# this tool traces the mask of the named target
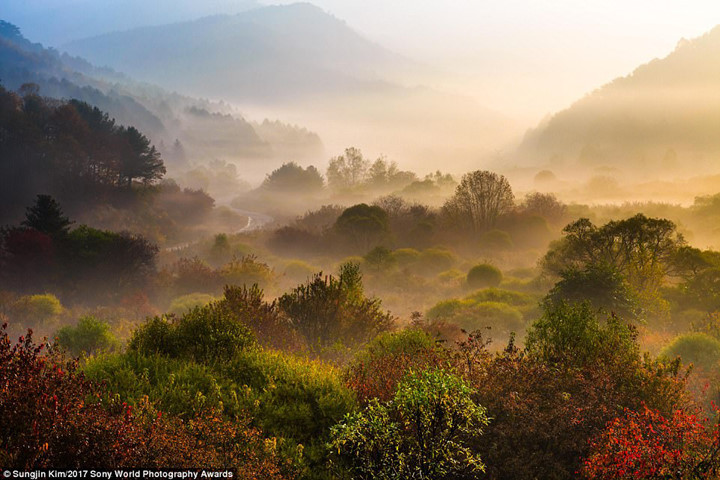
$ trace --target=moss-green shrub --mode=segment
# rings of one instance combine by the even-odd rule
[[[514,245],[511,236],[506,232],[501,230],[493,229],[481,234],[479,241],[479,245],[481,249],[495,252],[511,250]]]
[[[106,382],[109,391],[118,394],[121,399],[135,405],[146,396],[159,409],[188,419],[207,408],[221,411],[229,420],[240,414],[251,416],[254,426],[260,427],[265,435],[278,438],[278,446],[285,456],[294,458],[301,448],[310,475],[305,478],[326,478],[329,453],[326,446],[331,427],[356,408],[355,395],[342,383],[337,370],[325,364],[296,357],[283,353],[251,348],[237,352],[229,362],[210,365],[200,364],[184,358],[172,358],[162,355],[143,355],[134,350],[122,355],[105,355],[91,359],[84,367],[85,374],[93,380]]]
[[[10,318],[16,322],[22,323],[25,326],[39,326],[51,324],[57,317],[63,313],[63,308],[61,303],[55,295],[46,293],[33,295],[23,296],[18,299],[11,305],[10,312]]]
[[[466,298],[471,299],[477,302],[486,302],[484,301],[500,302],[514,306],[525,306],[537,303],[537,299],[527,294],[510,290],[495,288],[487,288],[475,292],[467,297]]]
[[[453,253],[447,250],[439,248],[429,248],[421,252],[419,259],[414,268],[419,274],[431,276],[437,275],[439,273],[450,269],[457,263],[457,259]]]
[[[448,320],[453,317],[459,312],[472,306],[475,302],[471,300],[450,299],[439,302],[427,311],[426,316],[430,320]]]
[[[91,316],[86,316],[79,319],[77,325],[73,326],[65,326],[58,330],[54,336],[56,340],[57,345],[65,349],[72,355],[77,357],[84,353],[91,355],[103,351],[108,351],[114,348],[118,345],[118,341],[111,331],[109,324]]]
[[[468,331],[490,327],[504,333],[516,332],[524,327],[523,314],[518,309],[504,303],[488,301],[486,302],[478,302],[471,308],[468,315],[458,320],[461,327]]]
[[[219,305],[213,303],[204,307],[196,307],[180,317],[157,317],[150,319],[134,332],[129,344],[129,349],[145,355],[161,354],[172,357],[193,359],[201,363],[211,363],[230,360],[238,352],[254,343],[253,335],[248,327]]]
[[[103,355],[90,359],[83,368],[85,374],[92,380],[106,382],[109,391],[118,395],[122,400],[136,406],[145,395],[162,411],[190,419],[205,409],[211,408],[221,411],[227,416],[231,417],[240,413],[244,406],[242,403],[243,397],[237,395],[239,388],[228,379],[214,372],[211,367],[183,359],[171,358],[161,355],[142,355],[134,350],[125,354]]]
[[[667,347],[661,351],[660,355],[668,358],[673,359],[679,356],[685,364],[692,363],[706,371],[717,369],[720,361],[720,341],[704,333],[690,333],[676,337]]]
[[[299,260],[293,260],[288,262],[284,269],[283,273],[287,278],[295,283],[301,283],[307,281],[315,273],[320,269],[313,268],[313,267],[307,263]]]
[[[168,313],[175,315],[180,316],[197,307],[202,307],[215,300],[215,297],[209,294],[196,292],[178,297],[172,300],[168,310]]]
[[[467,283],[470,287],[475,288],[497,287],[502,280],[502,274],[498,268],[488,264],[480,264],[471,268],[467,275]]]
[[[415,264],[419,261],[421,255],[419,251],[415,249],[411,248],[402,248],[394,251],[393,254],[399,268],[406,268],[411,266]]]

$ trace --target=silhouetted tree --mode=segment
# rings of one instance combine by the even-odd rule
[[[360,185],[367,179],[370,163],[363,156],[361,151],[356,148],[352,147],[346,149],[344,154],[331,159],[327,171],[327,176],[329,187],[336,189],[351,188]]]
[[[49,195],[42,194],[37,196],[36,202],[33,206],[28,208],[26,214],[26,220],[22,223],[23,225],[53,237],[64,236],[69,230],[69,226],[73,223],[65,216],[59,204]]]
[[[134,179],[140,179],[144,183],[151,183],[162,178],[166,171],[159,152],[151,145],[149,140],[136,129],[132,127],[122,130],[122,136],[125,141],[125,147],[121,156],[119,172],[119,183],[124,184],[130,187]]]
[[[335,230],[344,237],[353,245],[366,251],[375,244],[381,241],[389,232],[389,223],[387,213],[381,208],[377,206],[370,206],[363,203],[347,208],[340,216],[335,223]]]
[[[283,192],[315,192],[321,190],[324,185],[324,180],[316,168],[312,165],[305,168],[293,162],[284,164],[268,175],[262,184],[262,188],[269,190]]]
[[[504,176],[488,171],[474,171],[464,175],[456,189],[454,196],[444,204],[443,210],[445,214],[476,233],[493,228],[499,216],[511,210],[514,204],[514,196],[508,180]]]

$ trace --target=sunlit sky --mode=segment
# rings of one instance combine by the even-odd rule
[[[486,105],[526,120],[537,119],[568,104],[615,77],[629,73],[638,65],[672,52],[679,39],[700,36],[720,23],[720,1],[638,0],[353,0],[315,0],[315,4],[346,20],[358,30],[391,49],[445,69],[452,73],[447,81],[460,89],[469,91]]]
[[[671,52],[679,39],[699,36],[720,23],[720,2],[692,0],[541,0],[313,0],[315,4],[345,21],[367,37],[388,48],[448,73],[435,86],[472,95],[483,104],[523,121],[535,121],[547,114],[562,108],[588,92],[617,76],[629,73],[638,65]],[[137,0],[1,0],[0,17],[15,20],[30,38],[52,45],[60,45],[74,36],[96,34],[103,30],[163,23],[162,5],[172,5],[167,17],[170,22],[214,13],[233,13],[242,0],[158,0],[147,3],[148,14],[138,11]],[[133,13],[122,20],[114,13],[114,23],[95,14],[97,21],[82,20],[76,29],[60,31],[49,28],[57,18],[57,9],[80,4],[89,3],[96,7],[105,3],[112,10],[124,2],[134,2]],[[265,0],[263,4],[294,3],[288,0]]]

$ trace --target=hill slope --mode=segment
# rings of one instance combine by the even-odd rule
[[[75,98],[91,104],[110,114],[118,123],[137,127],[159,145],[172,145],[178,139],[184,148],[184,156],[190,165],[174,165],[172,152],[168,150],[168,167],[185,167],[215,159],[246,163],[252,172],[254,165],[264,173],[267,161],[281,162],[289,156],[295,159],[322,158],[323,147],[318,135],[303,128],[275,121],[269,122],[260,130],[227,105],[170,93],[159,87],[137,82],[112,70],[96,68],[82,58],[69,56],[31,42],[24,37],[16,26],[0,20],[0,79],[5,87],[14,91],[27,82],[39,84],[41,95],[61,99]]]
[[[720,26],[703,36],[690,41],[682,40],[671,54],[664,58],[654,60],[636,69],[632,74],[618,79],[596,90],[567,109],[556,114],[527,134],[519,149],[522,155],[539,161],[591,166],[616,166],[643,171],[649,168],[663,168],[672,171],[681,171],[691,165],[696,169],[710,168],[714,159],[720,152],[720,52]]]

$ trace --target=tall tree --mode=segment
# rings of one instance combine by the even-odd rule
[[[39,194],[34,205],[27,208],[26,219],[22,224],[52,237],[62,236],[68,233],[69,227],[72,223],[64,214],[59,204],[49,195]]]
[[[499,216],[511,210],[514,205],[514,196],[510,184],[504,176],[491,172],[478,170],[464,175],[456,189],[454,196],[446,202],[443,208],[445,214],[457,221],[466,225],[472,231],[476,233],[491,229],[495,224]]]
[[[344,154],[331,159],[327,171],[327,176],[329,187],[336,189],[351,188],[359,185],[366,181],[370,164],[363,156],[360,150],[351,146],[345,150]]]
[[[589,219],[582,218],[566,226],[564,230],[565,235],[563,239],[553,245],[542,260],[543,269],[550,274],[559,275],[569,270],[582,270],[592,265],[596,266],[605,264],[613,267],[625,277],[634,291],[639,294],[651,294],[657,290],[668,275],[677,273],[678,264],[677,259],[685,243],[682,235],[677,232],[676,225],[670,220],[658,218],[649,218],[641,213],[631,218],[610,222],[600,227],[595,226]]]
[[[160,179],[167,172],[160,154],[155,147],[151,145],[150,140],[133,127],[129,127],[122,130],[122,136],[125,142],[123,152],[120,158],[119,183],[124,184],[130,187],[134,179],[139,179],[144,183],[148,184]]]

